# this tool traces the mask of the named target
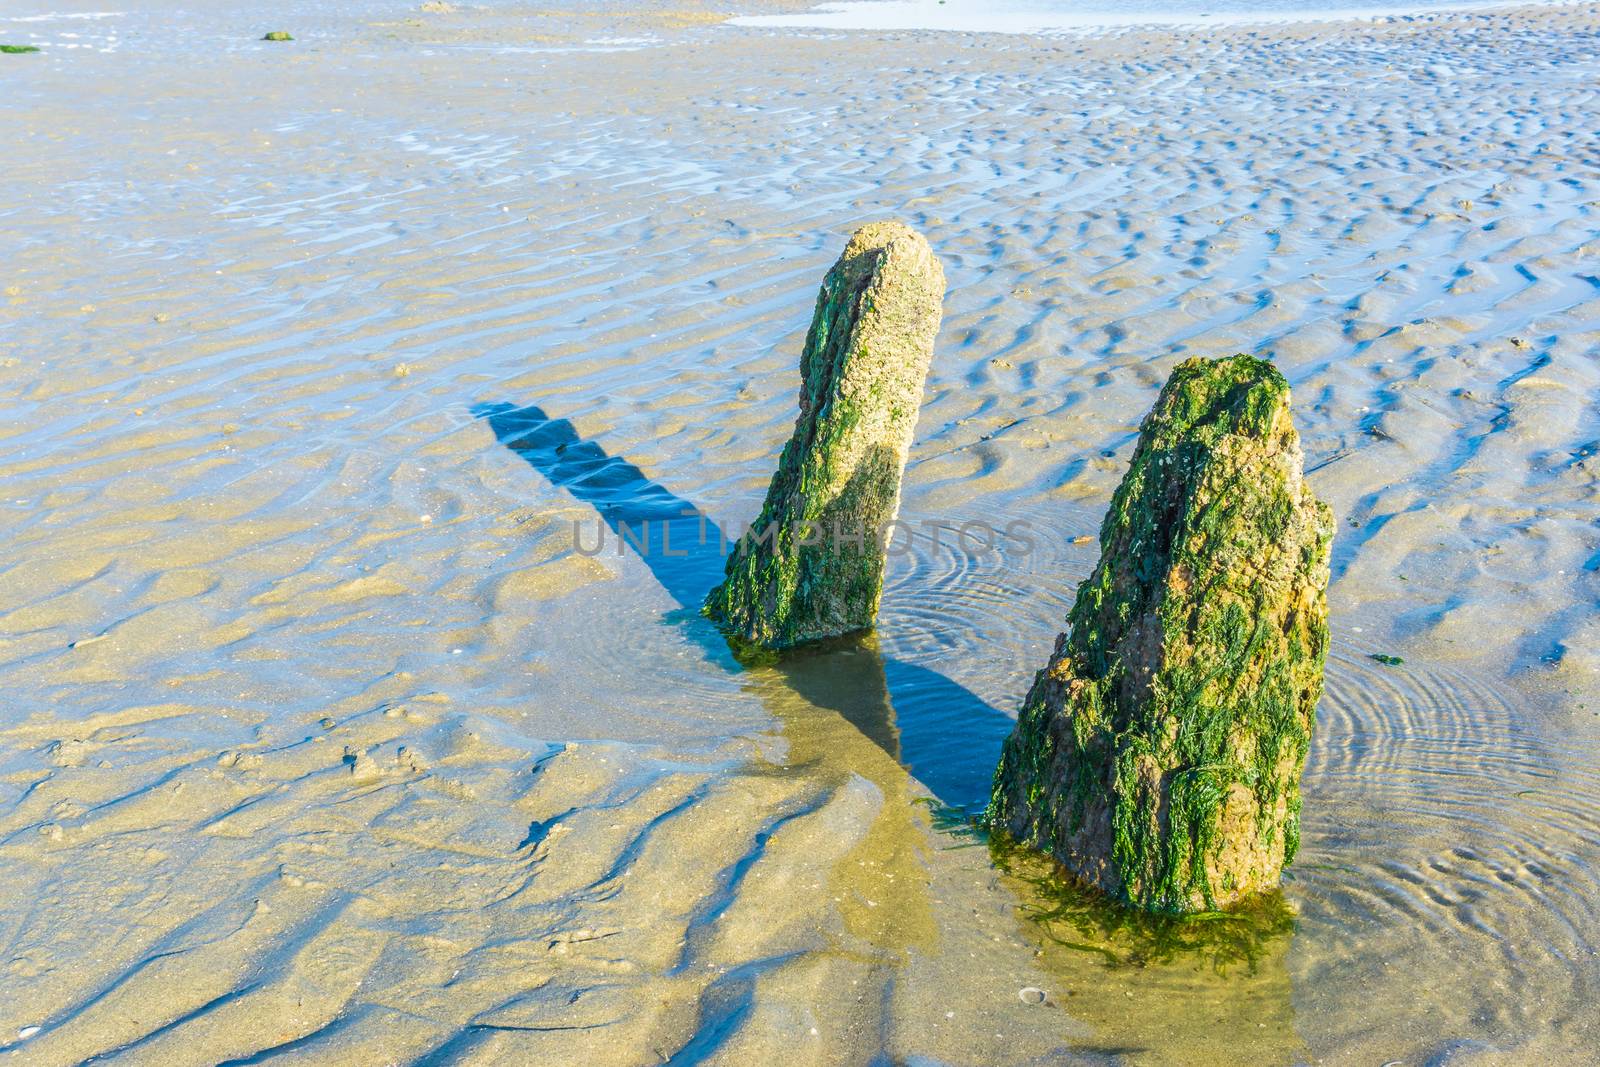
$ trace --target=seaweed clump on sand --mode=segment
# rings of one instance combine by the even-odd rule
[[[1221,909],[1276,885],[1299,845],[1299,779],[1309,746],[1328,643],[1325,599],[1334,519],[1305,483],[1287,382],[1270,363],[1239,354],[1221,360],[1191,359],[1177,367],[1141,427],[1139,442],[1100,531],[1101,559],[1078,593],[1048,665],[1036,677],[997,767],[986,820],[991,827],[1054,857],[1070,875],[1128,905],[1152,912],[1180,913]]]
[[[0,53],[7,54],[20,54],[37,53],[41,51],[38,47],[30,45],[22,45],[0,44]]]
[[[290,34],[284,31],[272,31],[265,34],[261,40],[265,41],[282,42],[293,41],[294,39]]]
[[[801,359],[800,411],[793,434],[783,449],[758,519],[728,557],[725,580],[707,596],[703,609],[735,642],[770,651],[871,628],[880,602],[885,562],[883,535],[898,512],[901,482],[942,312],[944,270],[923,236],[898,222],[872,222],[856,232],[822,284]]]

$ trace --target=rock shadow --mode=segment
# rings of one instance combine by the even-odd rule
[[[961,685],[928,668],[882,655],[871,632],[802,646],[760,667],[775,671],[790,690],[814,705],[837,713],[909,771],[944,804],[970,812],[986,803],[992,772],[1013,720]],[[475,405],[473,415],[486,421],[498,440],[552,483],[595,509],[610,534],[646,565],[655,579],[680,607],[670,618],[686,629],[715,662],[736,673],[749,669],[699,610],[707,593],[723,579],[726,555],[718,529],[698,506],[648,477],[639,468],[580,435],[569,420],[552,417],[539,406],[500,402]]]

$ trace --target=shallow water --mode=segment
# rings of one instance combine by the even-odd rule
[[[1585,1062],[1600,979],[1595,463],[1600,323],[1594,155],[1596,22],[1582,10],[1088,41],[777,33],[719,25],[699,8],[482,8],[434,18],[404,6],[246,8],[219,3],[1,24],[0,38],[46,46],[4,61],[7,200],[0,204],[0,519],[12,549],[0,573],[1,1036],[31,1062],[573,1062],[1136,1062]],[[1311,480],[1341,518],[1331,591],[1336,643],[1307,776],[1304,843],[1276,916],[1182,950],[1060,894],[1024,856],[997,867],[950,811],[981,804],[1002,737],[1094,556],[1093,534],[1144,411],[1177,358],[1268,349],[1293,382]],[[878,635],[766,667],[742,667],[694,609],[721,564],[682,527],[686,557],[616,549],[615,526],[696,507],[733,526],[752,517],[794,413],[797,356],[819,279],[855,223],[888,213],[922,228],[945,263],[952,288],[905,487],[907,520],[1030,522],[1033,550],[920,540],[893,561]],[[576,551],[573,527],[612,538],[597,557]]]
[[[1501,0],[1344,0],[1333,6],[1300,0],[977,0],[843,0],[804,11],[740,16],[735,23],[748,26],[809,27],[841,30],[927,30],[1029,34],[1046,34],[1067,31],[1096,31],[1135,26],[1171,25],[1196,27],[1227,24],[1264,24],[1412,16],[1439,11],[1469,11],[1511,6]]]

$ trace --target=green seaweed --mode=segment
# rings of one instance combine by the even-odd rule
[[[1392,666],[1396,666],[1404,664],[1404,659],[1398,656],[1380,653],[1372,653],[1369,658],[1385,665]]]
[[[271,31],[264,35],[262,39],[264,41],[282,42],[293,41],[294,39],[290,34],[284,31]]]
[[[1214,908],[1275,883],[1299,844],[1299,775],[1308,749],[1328,642],[1325,596],[1333,524],[1331,514],[1303,485],[1286,381],[1268,362],[1242,355],[1220,360],[1192,359],[1178,366],[1141,428],[1139,443],[1101,527],[1101,559],[1079,592],[1049,665],[1037,675],[996,771],[987,822],[1052,855],[1076,875],[1125,903],[1150,911],[1175,913]]]
[[[1190,960],[1221,975],[1241,966],[1252,975],[1274,947],[1293,934],[1297,917],[1279,890],[1253,896],[1226,910],[1185,914],[1151,913],[1128,908],[1056,869],[1043,869],[1028,848],[999,831],[989,837],[990,859],[998,869],[1030,887],[1023,908],[1042,935],[1060,946],[1096,957],[1110,969],[1137,968]]]
[[[0,53],[7,54],[20,54],[37,53],[41,51],[38,47],[30,45],[22,45],[0,44]]]
[[[939,320],[943,289],[943,272],[923,238],[900,224],[880,222],[859,230],[823,281],[800,362],[802,382],[795,430],[783,449],[761,511],[749,533],[737,541],[727,563],[725,581],[709,594],[702,610],[725,630],[737,647],[773,650],[871,628],[881,596],[886,551],[876,537],[897,513],[901,478]]]

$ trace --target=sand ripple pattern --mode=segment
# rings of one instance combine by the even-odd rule
[[[294,45],[262,44],[260,14],[228,3],[22,23],[48,8],[9,9],[0,27],[46,51],[6,58],[6,189],[0,217],[0,879],[0,1043],[30,1062],[512,1062],[1195,1062],[1241,1038],[1230,1023],[1187,1045],[1180,1021],[1272,1018],[1258,1062],[1453,1062],[1471,1056],[1582,1063],[1597,987],[1600,528],[1595,523],[1600,405],[1595,13],[1587,6],[1363,23],[1033,40],[976,35],[780,33],[722,26],[697,5],[477,5],[439,16],[386,0],[334,5],[277,5]],[[930,803],[980,804],[999,742],[1097,552],[1092,537],[1154,392],[1180,357],[1267,350],[1292,379],[1312,483],[1340,515],[1332,594],[1338,639],[1308,781],[1305,850],[1288,892],[1301,924],[1265,984],[1233,984],[1202,970],[1141,988],[1045,953],[980,850],[930,828]],[[734,526],[752,518],[795,412],[796,362],[817,282],[853,225],[885,214],[919,226],[945,261],[952,288],[902,503],[909,521],[1032,523],[1033,550],[922,543],[893,562],[876,644],[745,670],[694,612],[719,561],[578,550],[572,530],[686,504]],[[1017,1000],[1028,985],[1050,990],[1050,1010]]]
[[[1577,1006],[1600,991],[1592,965],[1600,919],[1600,872],[1593,860],[1600,843],[1600,775],[1575,745],[1537,732],[1518,712],[1514,695],[1471,674],[1438,666],[1379,664],[1358,634],[1331,657],[1327,694],[1319,712],[1318,738],[1305,782],[1307,844],[1292,877],[1302,908],[1302,931],[1316,929],[1329,950],[1307,979],[1341,968],[1372,968],[1366,941],[1373,929],[1404,931],[1387,966],[1414,954],[1430,954],[1450,970],[1545,988],[1547,1000],[1536,1005],[1505,997],[1493,985],[1462,988],[1469,1009],[1507,1032],[1535,1029],[1540,1018],[1559,1032],[1579,1033],[1586,1024]],[[1374,996],[1369,1010],[1397,1022],[1409,1009]]]

